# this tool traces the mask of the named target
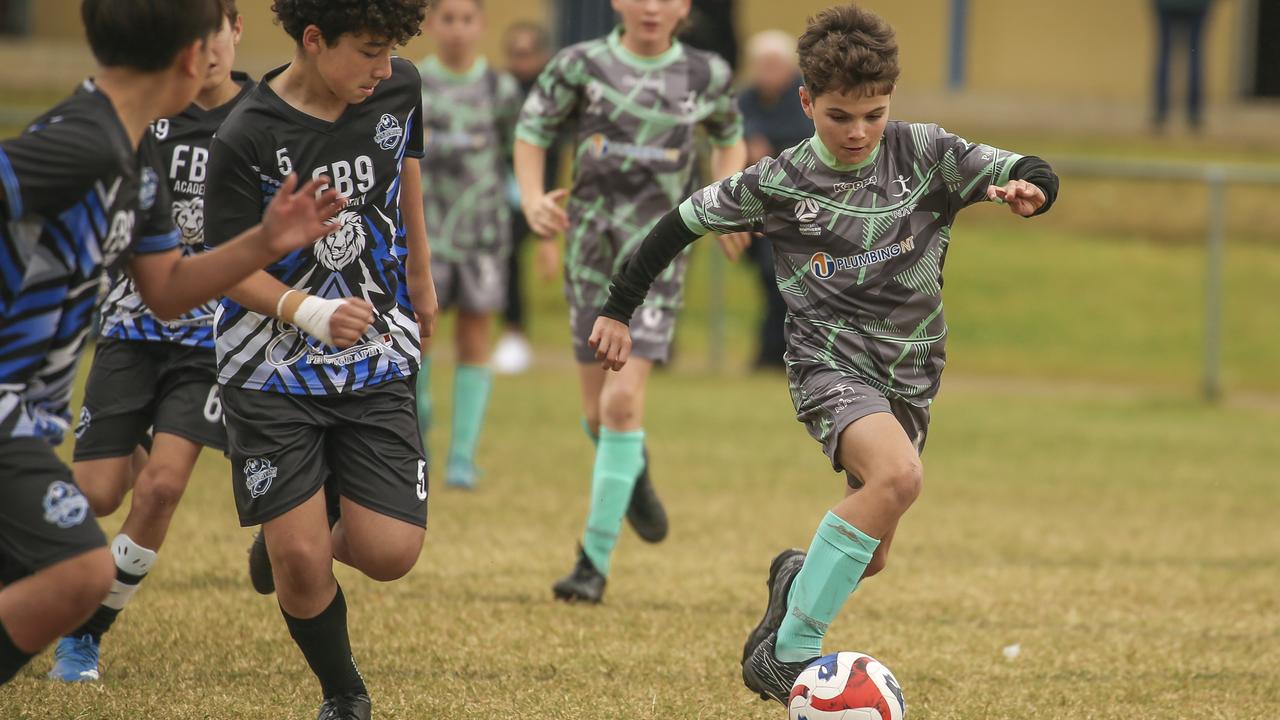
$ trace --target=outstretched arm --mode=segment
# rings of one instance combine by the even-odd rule
[[[431,272],[431,257],[425,221],[422,188],[421,161],[407,156],[402,163],[402,183],[400,193],[400,206],[405,229],[408,254],[405,264],[409,295],[419,324],[419,333],[422,338],[429,338],[433,334],[438,307],[438,301]]]
[[[653,228],[637,250],[612,280],[609,297],[594,326],[589,342],[605,369],[620,370],[625,364],[629,356],[631,345],[628,323],[636,308],[642,304],[653,282],[681,252],[701,235],[687,227],[678,208],[666,214]]]
[[[234,239],[211,251],[184,258],[178,249],[157,253],[135,255],[131,260],[130,271],[144,301],[156,316],[163,320],[175,318],[184,312],[222,294],[230,287],[285,254],[310,245],[333,229],[325,223],[345,202],[334,189],[318,194],[318,189],[328,182],[328,178],[316,178],[299,188],[297,177],[292,175],[287,178],[269,207],[261,223],[247,230]]]
[[[1048,212],[1056,199],[1059,187],[1059,179],[1047,162],[1037,156],[1026,156],[1019,159],[1010,173],[1010,179],[1004,186],[990,186],[987,190],[987,199],[1006,202],[1013,213],[1025,217],[1031,217]]]

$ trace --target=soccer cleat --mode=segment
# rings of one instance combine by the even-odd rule
[[[570,574],[556,582],[553,586],[553,592],[556,599],[568,602],[576,602],[601,603],[607,579],[596,568],[583,550],[580,545],[578,561]]]
[[[369,697],[365,692],[338,695],[325,699],[319,710],[317,720],[370,720],[371,714],[371,702]]]
[[[495,347],[492,358],[492,367],[494,372],[505,375],[513,375],[520,374],[529,369],[532,361],[532,352],[529,342],[519,332],[506,332],[501,337]]]
[[[446,486],[451,488],[467,490],[475,490],[477,471],[472,463],[460,461],[451,461],[446,470]]]
[[[271,561],[265,543],[263,532],[260,527],[254,537],[248,553],[248,567],[251,583],[256,592],[265,595],[272,594],[275,590]]]
[[[635,483],[626,515],[628,521],[639,537],[646,542],[655,543],[662,541],[668,534],[669,526],[667,514],[651,482],[647,449],[644,450],[644,465]]]
[[[99,642],[87,634],[80,637],[62,637],[55,648],[55,663],[48,676],[53,679],[69,682],[87,682],[100,680],[99,667]]]
[[[803,564],[805,553],[798,549],[793,548],[780,552],[771,563],[767,585],[769,593],[765,612],[761,620],[749,635],[744,646],[742,660],[744,667],[756,648],[769,634],[776,634],[786,613],[790,586]]]
[[[818,656],[802,661],[788,663],[777,660],[775,654],[777,634],[775,630],[759,643],[743,665],[742,676],[746,686],[765,700],[775,700],[785,706],[797,678]]]

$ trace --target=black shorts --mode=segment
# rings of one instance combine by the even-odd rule
[[[322,489],[328,479],[340,495],[376,512],[425,528],[427,513],[427,481],[426,460],[418,429],[413,379],[400,379],[355,391],[326,396],[303,396],[225,386],[222,390],[228,433],[234,492],[240,521],[243,526],[259,525],[294,509]]]
[[[101,339],[97,345],[86,387],[84,402],[75,432],[74,461],[129,456],[137,445],[147,445],[149,432],[173,434],[203,446],[225,451],[227,446],[219,388],[216,381],[216,361],[214,350],[162,342]]]
[[[38,571],[85,552],[105,547],[106,540],[95,519],[87,499],[76,486],[71,471],[57,458],[49,445],[40,438],[22,438],[0,439],[0,583],[7,585]]]

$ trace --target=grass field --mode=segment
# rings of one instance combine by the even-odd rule
[[[1276,593],[1280,535],[1273,516],[1280,496],[1274,465],[1280,413],[1268,408],[1216,407],[1129,390],[1111,392],[1044,382],[962,378],[950,384],[938,405],[926,460],[926,492],[904,521],[889,570],[860,589],[833,628],[827,647],[870,651],[897,671],[915,718],[1271,718],[1280,714],[1280,606]],[[434,490],[427,547],[413,574],[384,586],[339,569],[350,602],[354,644],[381,718],[781,718],[781,708],[754,700],[737,679],[740,645],[764,601],[764,572],[774,551],[807,541],[818,518],[840,492],[840,481],[790,414],[784,383],[774,376],[715,377],[692,371],[668,373],[654,381],[649,420],[656,479],[671,509],[674,533],[661,547],[624,537],[603,607],[567,607],[550,601],[549,583],[568,568],[585,508],[590,452],[576,425],[571,376],[552,359],[529,376],[499,379],[482,455],[487,474],[476,494]],[[107,639],[103,683],[89,687],[54,686],[41,678],[51,659],[40,656],[0,697],[4,718],[304,718],[313,715],[317,690],[273,603],[249,589],[243,565],[249,532],[236,527],[225,460],[205,453],[156,570]],[[1023,654],[1008,662],[1000,649],[1016,642]]]

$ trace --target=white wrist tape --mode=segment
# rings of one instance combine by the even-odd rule
[[[303,331],[319,340],[326,345],[334,345],[330,323],[333,314],[346,303],[344,299],[324,299],[314,296],[308,296],[301,302],[294,315],[293,324]]]

